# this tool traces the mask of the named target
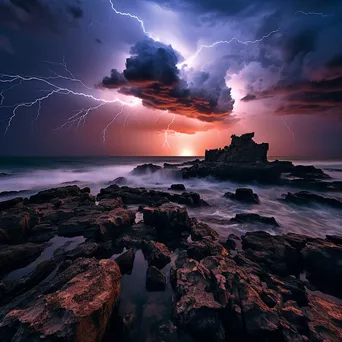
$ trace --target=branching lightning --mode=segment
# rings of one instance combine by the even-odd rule
[[[88,86],[74,75],[68,67],[66,61],[64,54],[62,62],[43,61],[45,64],[62,67],[64,72],[61,74],[49,68],[52,76],[45,77],[34,75],[31,76],[0,73],[0,85],[9,84],[9,87],[5,88],[0,91],[0,108],[10,108],[12,111],[7,123],[5,130],[5,135],[11,127],[13,121],[21,108],[29,108],[37,105],[37,113],[31,124],[33,129],[34,124],[39,118],[41,114],[43,102],[56,95],[80,97],[92,101],[97,104],[78,110],[61,125],[57,130],[74,126],[78,127],[82,124],[84,124],[91,113],[107,105],[118,104],[121,109],[114,115],[112,119],[104,129],[102,133],[102,137],[104,142],[109,128],[123,112],[125,106],[134,107],[142,101],[135,98],[128,102],[122,100],[118,97],[108,100],[93,94],[98,94],[96,89]],[[47,94],[37,97],[30,101],[25,101],[13,104],[5,104],[5,93],[6,93],[24,84],[30,84],[32,83],[46,87],[40,90]],[[201,45],[194,55],[178,65],[180,67],[192,62],[205,49],[209,49],[221,44],[230,44],[234,41],[243,45],[256,44],[280,32],[280,28],[272,31],[259,39],[244,41],[234,37],[229,40],[225,40],[217,41],[211,44]],[[111,7],[115,14],[133,19],[139,23],[144,33],[152,39],[152,35],[146,30],[144,21],[135,15],[117,10],[114,6],[113,0],[109,0]],[[171,127],[175,120],[175,115],[174,113],[172,119],[164,132],[164,146],[169,148],[168,135]],[[300,14],[308,16],[313,15],[320,16],[324,18],[332,16],[335,14],[328,14],[312,12],[297,11],[294,15]],[[63,86],[59,85],[60,80],[83,88],[84,92],[75,90],[67,86]],[[294,139],[294,134],[284,118],[285,125],[292,134]],[[127,114],[125,121],[126,124],[130,114]],[[160,119],[159,115],[155,123]],[[92,21],[89,26],[94,22]]]

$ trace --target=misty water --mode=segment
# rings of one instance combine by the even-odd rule
[[[70,157],[60,158],[2,158],[0,166],[0,192],[26,190],[25,193],[2,195],[0,201],[19,196],[27,197],[43,189],[61,186],[69,184],[76,184],[82,187],[89,186],[93,194],[96,194],[111,181],[118,177],[126,177],[128,181],[127,185],[133,187],[145,187],[149,189],[167,190],[173,182],[182,182],[188,191],[200,192],[201,197],[209,203],[210,207],[200,208],[188,208],[190,215],[202,220],[217,230],[224,240],[231,232],[240,235],[247,231],[262,229],[274,234],[292,232],[307,234],[312,236],[323,237],[327,234],[342,234],[342,211],[321,205],[299,206],[287,204],[279,200],[283,194],[301,190],[274,185],[246,184],[228,182],[220,182],[213,179],[197,179],[185,180],[177,179],[172,171],[161,174],[156,173],[142,176],[133,176],[129,173],[137,165],[149,162],[159,165],[165,163],[179,163],[195,159],[184,157],[97,157],[74,158]],[[274,216],[281,226],[279,227],[232,224],[228,220],[240,212],[251,212],[266,216]],[[245,186],[252,188],[259,196],[261,201],[261,205],[246,205],[223,198],[224,193],[228,191],[234,192],[236,188]],[[294,160],[295,165],[312,165],[321,168],[335,180],[342,180],[342,161],[326,161]],[[324,192],[325,196],[340,198],[341,194]]]

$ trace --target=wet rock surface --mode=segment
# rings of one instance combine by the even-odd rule
[[[293,203],[299,205],[309,205],[313,203],[330,206],[331,207],[335,208],[342,209],[342,200],[339,200],[334,198],[326,197],[306,191],[299,191],[301,192],[293,193],[289,193],[285,195],[283,195],[285,203],[286,202]]]
[[[234,223],[251,224],[262,224],[269,225],[277,227],[279,227],[279,225],[275,219],[274,217],[265,217],[258,214],[250,213],[242,213],[240,214],[235,214],[237,215],[230,220],[230,221]]]
[[[229,199],[234,200],[245,203],[254,204],[259,204],[260,202],[259,198],[257,194],[253,193],[253,190],[248,188],[239,188],[237,189],[236,189],[235,193],[228,192],[224,194],[224,197]]]
[[[199,194],[188,192],[177,184],[177,193],[127,187],[114,184],[100,191],[96,197],[90,194],[89,188],[69,186],[42,191],[28,199],[21,198],[0,203],[0,341],[7,341],[132,341],[132,336],[142,338],[146,341],[173,342],[260,341],[264,342],[325,341],[342,341],[342,309],[342,237],[329,235],[324,239],[290,233],[283,235],[272,235],[264,231],[279,226],[275,218],[262,216],[252,213],[228,214],[239,228],[253,224],[250,230],[261,229],[238,236],[231,233],[225,243],[213,228],[191,216],[183,204],[191,208],[191,213],[206,204]],[[183,177],[214,177],[228,179],[300,184],[335,191],[342,187],[338,182],[322,182],[326,177],[320,170],[309,167],[298,168],[289,162],[267,162],[267,144],[254,144],[252,133],[233,138],[232,145],[222,150],[207,151],[206,160],[171,167],[182,168]],[[293,194],[299,201],[336,205],[338,199],[303,192]],[[229,198],[251,204],[257,204],[260,198],[249,189],[239,188]],[[161,172],[161,167],[147,164],[138,168],[135,174]],[[120,306],[120,281],[129,292],[128,306]],[[144,324],[149,326],[145,336],[138,336]],[[168,308],[162,305],[158,296],[167,297]],[[61,244],[55,246],[57,239],[63,239]]]

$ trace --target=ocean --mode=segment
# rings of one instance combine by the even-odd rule
[[[180,163],[195,159],[197,157],[31,157],[2,157],[0,161],[0,192],[11,191],[24,191],[18,194],[0,194],[0,201],[19,196],[27,197],[44,189],[72,184],[76,184],[82,187],[89,186],[92,193],[96,194],[111,181],[118,177],[127,177],[129,187],[145,187],[149,189],[167,190],[172,183],[183,183],[188,191],[198,192],[211,206],[203,208],[188,208],[190,215],[205,222],[218,231],[223,240],[231,233],[239,235],[243,234],[247,231],[263,229],[273,234],[280,234],[290,232],[300,233],[322,238],[327,234],[333,234],[342,235],[342,211],[321,205],[301,206],[291,205],[278,200],[286,193],[300,191],[299,189],[273,185],[247,184],[239,184],[227,181],[223,182],[212,179],[195,179],[187,180],[175,179],[171,173],[162,175],[156,174],[140,176],[131,176],[130,171],[139,164],[150,163],[161,165],[165,163]],[[280,226],[277,228],[264,226],[233,224],[229,221],[236,213],[249,212],[275,217]],[[223,198],[224,193],[228,191],[234,192],[237,187],[248,187],[258,194],[261,201],[261,205],[248,205],[239,203]],[[312,165],[321,168],[335,180],[342,180],[342,161],[295,160],[294,163],[298,165]],[[325,196],[341,198],[341,194],[324,192]]]

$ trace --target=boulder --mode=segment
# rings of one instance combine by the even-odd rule
[[[149,164],[138,165],[138,166],[132,170],[131,174],[137,176],[141,175],[154,173],[158,171],[162,170],[162,167],[160,166],[149,163]]]
[[[0,268],[0,275],[3,275],[11,271],[19,268],[24,267],[29,264],[34,260],[41,254],[44,249],[43,245],[36,244],[32,243],[26,243],[19,245],[4,245],[0,246],[0,261],[1,259]]]
[[[0,202],[0,211],[8,210],[9,209],[18,204],[23,202],[24,199],[21,197],[17,197],[9,200],[3,201]]]
[[[143,208],[143,215],[144,223],[150,226],[155,227],[160,234],[166,237],[178,237],[185,232],[189,232],[191,223],[187,210],[183,207],[167,204],[165,204],[157,208],[147,207]]]
[[[107,184],[110,185],[114,185],[112,184],[123,185],[128,183],[128,182],[127,178],[123,177],[118,177],[116,178],[112,181]]]
[[[104,241],[117,238],[123,231],[130,228],[133,224],[135,220],[135,213],[129,210],[121,208],[116,208],[112,210],[103,214],[96,218],[95,223],[94,229],[96,238],[100,240],[100,241]]]
[[[103,337],[114,306],[118,302],[120,291],[120,282],[121,274],[118,266],[113,260],[101,260],[94,263],[94,266],[82,273],[77,274],[58,291],[46,294],[36,299],[30,306],[20,309],[15,309],[9,312],[0,324],[0,339],[3,341],[15,340],[30,341],[44,340],[57,341],[100,341]]]
[[[190,244],[187,250],[187,252],[190,258],[200,261],[208,256],[214,256],[218,255],[223,256],[229,255],[227,251],[218,241],[214,241],[209,238],[205,238],[201,240],[194,242]]]
[[[170,188],[169,189],[169,190],[182,191],[186,191],[186,189],[184,185],[185,184],[172,184]]]
[[[149,266],[154,266],[160,269],[164,268],[167,264],[171,262],[171,257],[172,253],[170,251],[163,243],[154,241],[147,241],[149,242],[144,241],[143,244],[143,251],[145,258],[148,262]]]
[[[313,203],[315,203],[329,206],[334,208],[338,208],[341,209],[342,207],[342,201],[337,199],[333,198],[326,197],[306,191],[301,191],[297,193],[288,193],[287,195],[283,195],[284,197],[284,201],[287,202],[296,204],[301,205],[307,205]]]
[[[259,224],[271,225],[275,227],[279,227],[279,225],[275,219],[274,217],[266,217],[253,213],[242,213],[240,214],[236,214],[236,216],[230,220],[230,221],[234,223]]]
[[[235,194],[228,192],[224,194],[224,197],[229,199],[234,200],[245,203],[255,204],[259,204],[260,203],[259,198],[257,194],[253,193],[253,190],[248,188],[238,188],[237,190],[236,188]]]
[[[197,221],[197,219],[193,218],[191,220],[191,224],[190,228],[191,238],[193,241],[197,241],[201,240],[205,238],[209,238],[213,240],[218,240],[219,238],[219,234],[213,229],[206,224],[202,222]]]
[[[115,260],[119,266],[122,275],[126,274],[130,274],[132,273],[135,257],[135,249],[131,248],[132,249],[129,249],[125,252],[116,258]]]
[[[166,279],[165,277],[158,268],[153,266],[149,266],[146,273],[146,289],[149,291],[161,291],[165,290],[166,284]]]

